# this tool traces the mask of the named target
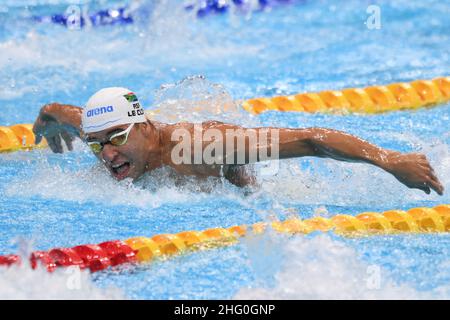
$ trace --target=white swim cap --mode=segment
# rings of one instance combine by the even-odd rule
[[[126,124],[147,122],[144,112],[135,94],[131,91],[125,88],[115,87],[101,89],[92,96],[91,96],[82,112],[82,129],[84,133],[89,133],[101,131],[116,126]]]

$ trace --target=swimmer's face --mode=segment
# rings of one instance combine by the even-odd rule
[[[104,164],[110,172],[112,176],[118,180],[122,180],[129,177],[134,180],[141,176],[146,171],[145,148],[145,141],[142,128],[139,126],[142,124],[134,124],[129,133],[127,141],[122,145],[114,146],[109,140],[112,136],[122,132],[128,129],[130,124],[116,126],[99,132],[97,132],[88,134],[86,138],[87,142],[97,141],[103,143],[103,147],[101,151],[97,153],[93,152]]]

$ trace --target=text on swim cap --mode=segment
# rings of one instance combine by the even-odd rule
[[[144,110],[141,107],[139,103],[140,102],[135,102],[137,103],[133,103],[133,106],[134,110],[128,111],[128,117],[132,117],[142,115],[144,114]]]
[[[105,106],[103,107],[99,107],[88,111],[87,113],[87,117],[90,117],[98,115],[105,113],[109,113],[114,111],[113,106]]]

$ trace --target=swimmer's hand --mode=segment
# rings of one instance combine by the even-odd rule
[[[392,174],[402,183],[410,188],[416,188],[422,190],[427,194],[430,194],[432,188],[438,195],[443,195],[444,188],[440,182],[425,155],[418,153],[412,153],[402,154],[394,151],[388,158],[386,169]]]
[[[63,153],[62,139],[66,143],[68,150],[73,151],[73,146],[72,142],[76,136],[79,136],[79,130],[81,119],[81,109],[74,106],[63,105],[56,103],[48,104],[42,107],[33,127],[33,131],[35,135],[35,143],[39,144],[44,136],[51,150],[56,153]]]

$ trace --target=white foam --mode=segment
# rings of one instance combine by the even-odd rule
[[[19,177],[11,182],[6,188],[6,195],[11,196],[17,195],[19,196],[24,195],[26,184],[26,196],[40,196],[44,198],[83,202],[92,201],[99,203],[108,203],[114,205],[129,205],[141,207],[157,207],[164,203],[168,203],[180,201],[188,201],[189,197],[176,189],[167,178],[166,185],[161,185],[157,190],[148,190],[135,186],[128,180],[118,182],[114,180],[106,170],[99,164],[91,168],[76,172],[62,169],[58,165],[46,166],[42,164],[38,164],[36,173],[32,178],[25,182]],[[150,176],[148,184],[151,186],[153,182],[157,183],[157,178],[153,179]],[[162,178],[163,174],[158,178]]]
[[[41,267],[33,271],[29,266],[27,262],[20,266],[0,267],[0,299],[24,299],[28,300],[33,299],[43,300],[52,299],[64,300],[93,299],[124,299],[125,297],[121,291],[117,288],[100,289],[94,283],[89,271],[82,271],[74,268],[58,269],[51,273]]]
[[[41,32],[39,26],[35,27],[31,23],[29,28],[20,25],[21,30],[25,30],[24,34],[0,42],[0,69],[5,71],[5,76],[0,78],[0,88],[10,87],[10,75],[20,75],[13,89],[0,89],[0,99],[16,99],[32,91],[39,90],[47,93],[50,87],[53,92],[64,92],[68,94],[81,84],[94,73],[103,74],[108,78],[115,77],[136,76],[136,74],[162,74],[161,66],[170,66],[174,69],[185,68],[186,64],[192,64],[192,56],[199,65],[221,64],[226,59],[252,57],[261,50],[262,46],[237,44],[229,40],[220,39],[206,30],[191,12],[186,11],[178,1],[166,0],[144,5],[143,11],[150,14],[144,21],[119,28],[102,28],[70,30],[58,25],[48,25],[49,32]],[[36,72],[46,72],[46,76],[40,76],[37,85]],[[149,90],[144,83],[143,90]],[[48,74],[47,69],[55,70]],[[146,10],[147,5],[151,7]]]
[[[34,173],[30,178],[29,173],[23,173],[27,176],[16,176],[4,186],[4,192],[6,196],[13,197],[17,196],[22,197],[38,196],[47,199],[75,201],[81,203],[91,201],[98,203],[107,203],[113,205],[129,205],[134,207],[151,208],[156,208],[169,203],[186,203],[201,202],[217,196],[244,203],[244,196],[241,190],[222,179],[212,177],[203,180],[192,177],[181,177],[168,167],[155,170],[143,176],[139,181],[132,183],[131,179],[127,179],[117,182],[100,162],[93,166],[86,164],[86,168],[80,170],[68,168],[63,169],[60,165],[49,162],[48,156],[58,157],[62,155],[51,155],[51,150],[45,150],[36,150],[31,153],[21,153],[22,161],[28,161],[37,155],[37,160],[34,164]],[[77,162],[77,157],[84,156],[84,152],[89,153],[86,146],[77,140],[74,145],[74,152],[64,157],[75,158],[66,161]],[[17,160],[14,156],[10,161]]]
[[[158,121],[170,123],[185,121],[197,123],[209,120],[215,120],[235,124],[244,124],[247,126],[254,126],[258,124],[257,119],[242,109],[223,85],[210,82],[203,76],[190,76],[176,83],[163,85],[155,92],[153,105],[155,109],[149,110],[148,113],[151,118]]]
[[[390,174],[381,169],[367,164],[345,163],[328,159],[307,159],[309,164],[307,169],[301,169],[298,160],[282,161],[277,175],[265,177],[261,186],[266,194],[280,201],[294,201],[306,204],[359,205],[383,205],[396,207],[400,204],[426,200],[444,203],[450,201],[450,147],[444,143],[433,144],[421,142],[421,152],[426,154],[445,189],[443,197],[438,195],[433,191],[430,195],[425,195],[423,191],[416,189],[410,189],[398,181]]]
[[[297,237],[290,239],[284,238],[285,245],[281,245],[281,239],[275,240],[278,250],[283,250],[286,259],[281,270],[275,275],[276,283],[274,287],[261,286],[259,287],[243,288],[235,295],[233,299],[417,299],[438,298],[449,299],[449,286],[443,286],[429,292],[418,291],[406,283],[399,284],[392,280],[388,271],[376,265],[371,265],[359,259],[358,254],[354,249],[337,240],[333,240],[329,235],[322,234],[311,237]],[[250,246],[249,251],[255,249]]]
[[[428,156],[445,188],[444,196],[440,196],[435,193],[428,195],[419,190],[407,188],[388,173],[371,165],[347,163],[326,159],[301,160],[310,162],[308,169],[300,169],[298,160],[283,160],[277,173],[271,176],[258,176],[259,187],[249,196],[223,179],[212,178],[205,180],[200,180],[193,177],[179,177],[174,171],[167,169],[156,170],[145,176],[139,182],[134,184],[129,180],[118,182],[112,178],[107,170],[99,163],[92,168],[88,165],[82,170],[63,169],[58,165],[49,163],[50,150],[36,150],[31,153],[22,153],[11,155],[4,155],[4,159],[17,160],[17,156],[21,156],[21,161],[31,161],[37,154],[41,154],[33,164],[34,175],[24,177],[18,176],[12,179],[4,188],[6,196],[40,196],[44,198],[83,202],[90,201],[108,203],[115,205],[129,205],[150,208],[155,208],[168,203],[185,203],[195,201],[204,201],[218,195],[233,201],[237,201],[247,207],[257,206],[258,201],[271,202],[272,210],[282,210],[284,203],[300,203],[321,206],[326,205],[361,206],[378,205],[382,202],[384,206],[395,208],[403,204],[427,200],[445,203],[450,201],[450,152],[448,144],[437,143],[432,145],[423,144],[423,150]],[[89,151],[83,143],[77,141],[74,152],[66,155],[67,159],[75,163]]]

